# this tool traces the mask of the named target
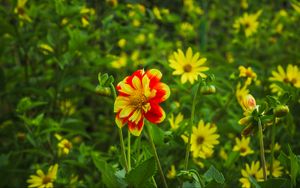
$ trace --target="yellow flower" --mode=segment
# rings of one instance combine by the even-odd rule
[[[172,130],[176,130],[179,126],[179,125],[183,120],[184,117],[180,112],[176,117],[174,120],[174,114],[171,114],[169,119],[168,117],[168,120],[170,124]]]
[[[259,161],[255,162],[253,161],[250,168],[249,164],[246,164],[246,169],[243,169],[241,170],[242,178],[241,178],[238,180],[242,183],[242,187],[245,188],[250,188],[251,186],[250,179],[249,181],[249,176],[251,176],[257,180],[258,181],[263,181],[263,172],[261,168],[260,167],[260,163]]]
[[[106,0],[106,4],[107,3],[112,6],[114,7],[118,5],[118,0]]]
[[[72,143],[68,140],[64,138],[60,135],[59,134],[55,134],[55,137],[58,138],[56,139],[60,141],[57,146],[58,146],[58,154],[59,156],[64,155],[68,155],[72,147]]]
[[[122,48],[126,45],[127,40],[126,42],[126,39],[123,38],[118,41],[118,45],[121,49]]]
[[[254,14],[252,14],[244,13],[242,17],[238,18],[235,22],[233,26],[236,30],[238,33],[243,27],[244,32],[246,37],[250,37],[252,35],[257,32],[257,29],[259,25],[259,22],[257,20],[260,15],[262,12],[261,10]]]
[[[118,69],[119,69],[126,66],[127,64],[127,55],[126,53],[122,53],[120,57],[117,59],[111,62],[112,67]]]
[[[205,78],[206,76],[203,72],[209,70],[209,68],[202,65],[206,62],[206,58],[200,58],[200,52],[196,53],[193,57],[193,53],[191,48],[189,47],[187,51],[186,50],[186,55],[181,51],[183,50],[178,49],[178,52],[174,52],[173,56],[170,60],[169,58],[170,66],[172,68],[176,70],[174,72],[173,70],[173,75],[181,75],[181,81],[183,84],[187,82],[188,81],[192,84],[197,80],[199,75]]]
[[[27,2],[27,0],[18,0],[17,5],[17,7],[15,7],[14,12],[15,13],[18,15],[19,19],[29,21],[27,22],[31,22],[32,21],[30,17],[26,14],[26,11],[25,6]]]
[[[211,125],[210,123],[204,124],[204,120],[200,120],[198,124],[198,127],[193,127],[193,131],[191,137],[191,150],[193,153],[194,158],[195,158],[199,157],[204,159],[212,155],[214,146],[215,145],[219,144],[218,138],[220,137],[219,134],[216,134],[217,128],[215,125]]]
[[[234,57],[232,53],[231,52],[227,52],[226,54],[226,58],[228,62],[229,63],[233,63],[234,61]]]
[[[186,37],[193,37],[195,35],[195,31],[193,25],[191,25],[191,24],[187,22],[184,22],[180,24],[179,33],[181,36]]]
[[[41,44],[38,46],[41,50],[43,54],[48,55],[49,53],[53,53],[54,51],[54,50],[50,45],[46,44],[42,43],[44,44]]]
[[[161,14],[159,9],[157,9],[159,8],[155,6],[153,9],[153,13],[155,17],[159,20],[162,20]]]
[[[280,166],[280,161],[276,160],[274,160],[273,163],[272,176],[276,178],[280,177],[281,175],[282,177],[282,172],[283,168],[284,167]],[[270,166],[268,163],[267,168],[267,175],[270,175]]]
[[[171,167],[167,174],[167,178],[172,179],[174,179],[176,176],[176,170],[174,165],[171,165]]]
[[[82,14],[81,20],[83,27],[85,27],[89,25],[89,17],[87,16],[92,15],[96,14],[95,13],[95,10],[92,8],[82,7],[80,11],[81,16]]]
[[[248,4],[247,0],[241,0],[241,6],[243,9],[247,9],[248,8]]]
[[[246,137],[242,137],[242,139],[237,138],[235,139],[236,143],[237,144],[233,147],[233,151],[239,151],[241,156],[245,156],[251,154],[255,153],[254,152],[250,147],[249,145],[250,141],[250,137],[244,138]]]
[[[75,107],[71,100],[63,100],[65,101],[61,101],[60,104],[60,108],[61,112],[65,115],[71,115],[75,113]]]
[[[58,164],[53,165],[55,166],[50,166],[49,170],[48,168],[48,173],[45,175],[43,171],[40,169],[38,169],[36,173],[38,175],[32,175],[31,174],[30,179],[27,180],[27,183],[29,183],[29,186],[27,187],[32,188],[36,187],[41,188],[54,188],[53,183],[56,178],[58,166]]]
[[[241,66],[239,66],[239,70],[240,72],[239,77],[246,77],[254,79],[257,77],[256,73],[253,71],[251,67],[245,68],[247,67]]]
[[[59,152],[59,156],[60,154],[60,153],[64,155],[68,155],[72,147],[72,143],[68,140],[66,139],[61,140],[58,144]]]
[[[269,78],[270,81],[280,82],[291,85],[292,86],[298,88],[300,88],[300,72],[298,66],[289,64],[286,69],[286,73],[280,64],[277,68],[278,70],[278,72],[274,71],[272,71],[272,77]],[[271,85],[272,92],[277,92],[281,90],[275,87],[279,87],[276,83],[275,85]],[[275,86],[276,85],[278,86]]]

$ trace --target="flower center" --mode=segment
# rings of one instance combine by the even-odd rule
[[[17,11],[19,15],[24,15],[25,13],[25,12],[24,8],[20,7],[19,8],[18,6]]]
[[[52,179],[50,177],[46,176],[43,178],[42,184],[45,185],[49,184],[48,183],[52,182]]]
[[[134,94],[130,96],[130,100],[132,105],[138,108],[142,108],[147,102],[147,99],[142,90],[136,90],[135,93],[132,93]]]
[[[183,67],[185,73],[186,72],[191,72],[192,70],[192,66],[189,64],[187,64]]]
[[[288,78],[286,77],[282,80],[286,83],[289,83],[290,82]]]
[[[290,82],[293,84],[296,84],[297,80],[298,79],[293,78]]]
[[[246,152],[246,148],[242,147],[241,146],[240,151],[241,153],[245,153]]]
[[[244,24],[246,29],[250,27],[251,24],[248,22],[247,22]]]
[[[204,137],[203,136],[199,136],[197,139],[197,144],[200,145],[204,142]]]
[[[72,145],[68,142],[66,142],[65,144],[64,142],[64,147],[70,149],[71,149]]]

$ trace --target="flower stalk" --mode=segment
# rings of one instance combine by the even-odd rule
[[[196,101],[199,89],[200,89],[201,82],[200,80],[197,86],[193,100],[191,112],[191,116],[188,127],[189,132],[187,133],[189,134],[188,137],[188,142],[186,148],[185,160],[185,164],[184,169],[187,170],[189,161],[189,157],[191,145],[191,139],[192,129],[194,121],[194,117],[195,111]]]
[[[129,129],[128,131],[128,138],[127,149],[127,153],[128,167],[128,171],[132,170],[131,169],[131,135]]]
[[[128,163],[126,157],[125,148],[123,135],[122,130],[123,129],[119,128],[119,135],[121,148],[122,152],[120,153],[122,153],[122,157],[124,162],[125,171],[128,173],[129,172]],[[114,100],[118,97],[117,96],[115,88],[113,84],[111,83],[110,82],[110,87],[112,91]]]
[[[263,133],[262,127],[261,120],[262,119],[258,118],[259,135],[260,149],[260,154],[261,160],[263,171],[263,176],[265,181],[267,180],[267,176],[266,163],[264,151]]]
[[[276,117],[274,117],[273,120],[273,124],[271,130],[271,154],[270,169],[270,173],[272,179],[273,176],[273,168],[274,154],[275,138],[275,130],[276,126],[275,128],[276,121]]]
[[[164,187],[167,188],[168,188],[168,186],[166,182],[166,181],[161,165],[156,149],[153,139],[149,126],[151,125],[148,125],[147,128],[149,139],[149,140],[152,150],[153,153],[157,164],[158,169],[160,173],[161,178],[163,181]]]

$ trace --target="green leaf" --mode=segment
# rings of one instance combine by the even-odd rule
[[[152,125],[147,125],[153,136],[153,140],[156,145],[163,145],[164,143],[164,131],[157,126],[158,125],[150,124]]]
[[[32,100],[28,97],[23,97],[25,98],[22,98],[19,102],[17,106],[17,110],[16,108],[17,113],[23,113],[33,108],[47,104],[47,102],[41,101],[30,101]]]
[[[218,183],[223,184],[225,181],[225,179],[222,173],[216,169],[212,164],[206,172],[205,171],[204,177],[207,182],[209,182],[213,180],[217,182]]]
[[[261,187],[262,188],[284,188],[292,186],[290,185],[290,181],[288,179],[282,178],[272,178],[270,179],[266,180],[268,181],[258,182],[258,183]]]
[[[126,178],[129,184],[134,186],[135,187],[139,187],[142,185],[149,179],[153,176],[156,170],[156,163],[154,157],[152,157],[143,162],[135,168],[131,170],[128,174]]]
[[[100,157],[97,153],[93,152],[92,154],[92,158],[94,163],[97,168],[101,173],[102,177],[102,180],[105,185],[110,188],[117,188],[124,187],[127,185],[121,183],[122,181],[115,175],[116,171],[113,167],[104,160],[100,158]]]
[[[281,163],[283,167],[284,166],[285,169],[288,169],[290,164],[289,163],[289,158],[285,153],[281,151],[279,156],[278,157],[279,162],[280,160],[280,165]]]
[[[298,159],[297,157],[292,151],[289,145],[288,146],[289,153],[290,163],[290,168],[291,166],[290,172],[291,180],[293,185],[296,186],[296,180],[299,169]]]

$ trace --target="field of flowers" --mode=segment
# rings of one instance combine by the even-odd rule
[[[210,187],[279,188],[300,187],[300,4],[299,0],[239,0],[235,1],[199,0],[85,0],[57,0],[49,1],[27,0],[0,0],[0,187],[7,188],[35,187],[40,188],[126,188],[159,188],[163,187],[198,188]]]

